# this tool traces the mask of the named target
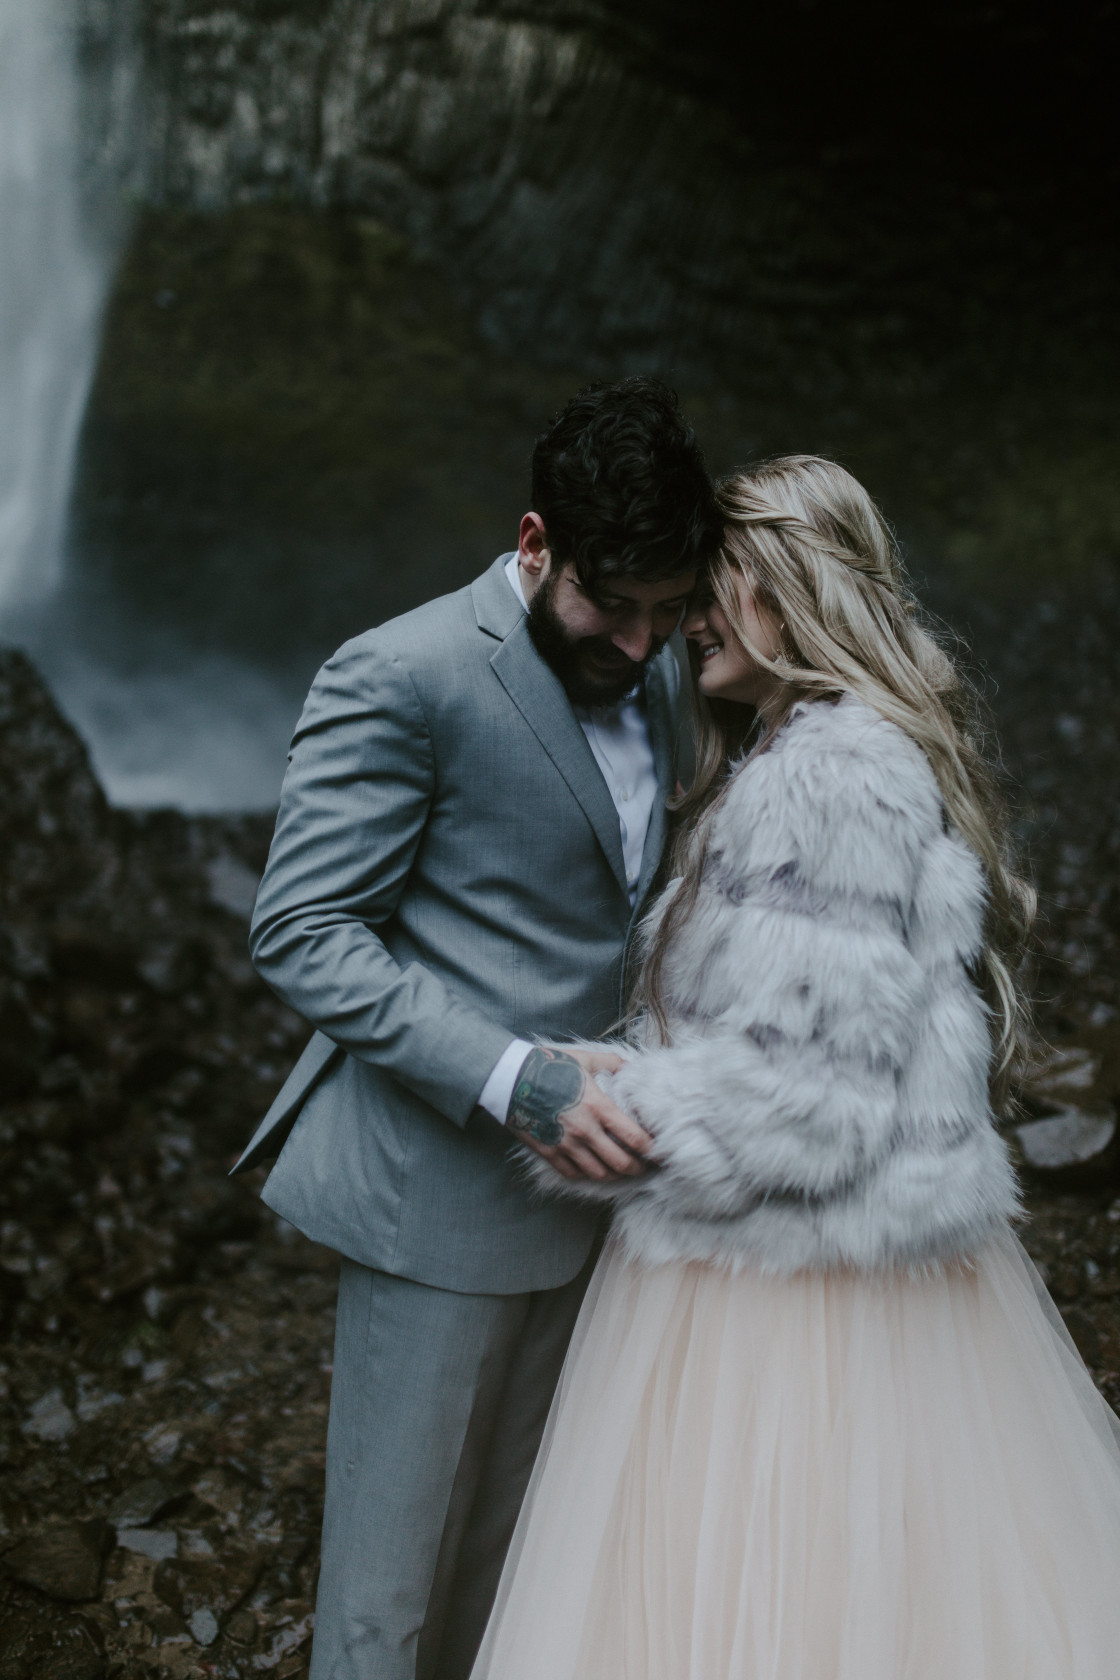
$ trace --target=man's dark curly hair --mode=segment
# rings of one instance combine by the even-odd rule
[[[577,392],[536,441],[532,462],[532,508],[543,520],[549,546],[558,564],[573,563],[581,585],[593,595],[612,577],[627,575],[649,582],[660,581],[703,566],[719,547],[723,527],[701,449],[673,391],[658,379],[641,376],[610,384],[598,381]]]

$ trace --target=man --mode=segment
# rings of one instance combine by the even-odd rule
[[[626,942],[660,861],[677,731],[677,668],[665,643],[720,529],[701,453],[671,391],[650,379],[582,391],[538,440],[518,548],[471,585],[348,642],[319,673],[296,731],[273,845],[255,910],[250,944],[259,971],[318,1031],[237,1168],[284,1147],[263,1192],[267,1203],[312,1238],[342,1253],[313,1680],[468,1680],[594,1254],[598,1227],[592,1211],[533,1200],[517,1173],[521,1146],[539,1151],[567,1175],[600,1178],[639,1172],[651,1140],[596,1087],[592,1075],[616,1060],[576,1050],[534,1048],[532,1038],[600,1037],[619,1013]]]

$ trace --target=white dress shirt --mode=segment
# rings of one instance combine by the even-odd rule
[[[604,778],[618,814],[628,890],[632,908],[636,901],[643,851],[657,793],[656,771],[643,694],[637,690],[612,707],[572,707]],[[514,1040],[493,1069],[480,1096],[478,1104],[504,1124],[514,1087],[532,1045],[527,1040]],[[506,575],[525,612],[529,610],[520,575],[519,556],[515,553],[506,564]]]

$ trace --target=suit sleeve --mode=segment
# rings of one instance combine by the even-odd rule
[[[277,824],[250,931],[250,949],[257,969],[279,997],[352,1055],[382,1068],[458,1125],[465,1124],[492,1070],[513,1040],[513,1034],[468,1005],[419,962],[401,968],[386,948],[377,931],[393,914],[404,890],[427,820],[435,779],[434,757],[426,720],[408,672],[399,660],[364,639],[346,645],[322,668],[311,690],[293,740]]]

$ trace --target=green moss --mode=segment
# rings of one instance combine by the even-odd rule
[[[1032,448],[1027,458],[1001,473],[993,474],[969,524],[949,533],[945,554],[958,576],[989,588],[995,579],[1031,586],[1042,580],[1086,575],[1101,563],[1120,558],[1120,436]]]
[[[337,509],[339,494],[368,510],[397,495],[403,479],[427,478],[441,460],[460,455],[467,441],[463,425],[502,435],[513,418],[523,427],[526,408],[538,419],[564,383],[503,365],[484,350],[451,304],[437,274],[413,258],[405,243],[370,218],[318,215],[298,210],[253,207],[219,217],[182,213],[149,214],[140,226],[118,285],[105,337],[96,415],[102,422],[176,428],[295,499],[312,498]]]
[[[112,300],[87,430],[77,519],[85,566],[144,615],[172,621],[180,631],[274,660],[310,645],[319,649],[368,622],[465,580],[511,539],[526,496],[531,438],[579,376],[533,369],[495,357],[456,310],[438,273],[414,257],[404,242],[368,218],[259,206],[220,215],[151,211],[139,224]]]
[[[215,214],[151,210],[139,222],[112,301],[87,431],[78,508],[79,547],[86,579],[152,622],[270,663],[306,663],[358,628],[468,579],[513,538],[528,492],[528,452],[542,422],[586,376],[581,368],[543,367],[497,355],[455,305],[443,276],[382,225],[362,216],[271,205]],[[1120,488],[1117,413],[1108,345],[1070,321],[1021,322],[989,333],[982,318],[962,325],[958,340],[866,336],[842,317],[814,322],[811,338],[772,352],[760,321],[760,348],[729,363],[706,389],[681,392],[720,472],[759,454],[812,449],[837,456],[863,479],[918,548],[923,570],[946,569],[969,587],[998,592],[1062,578],[1120,552]]]

